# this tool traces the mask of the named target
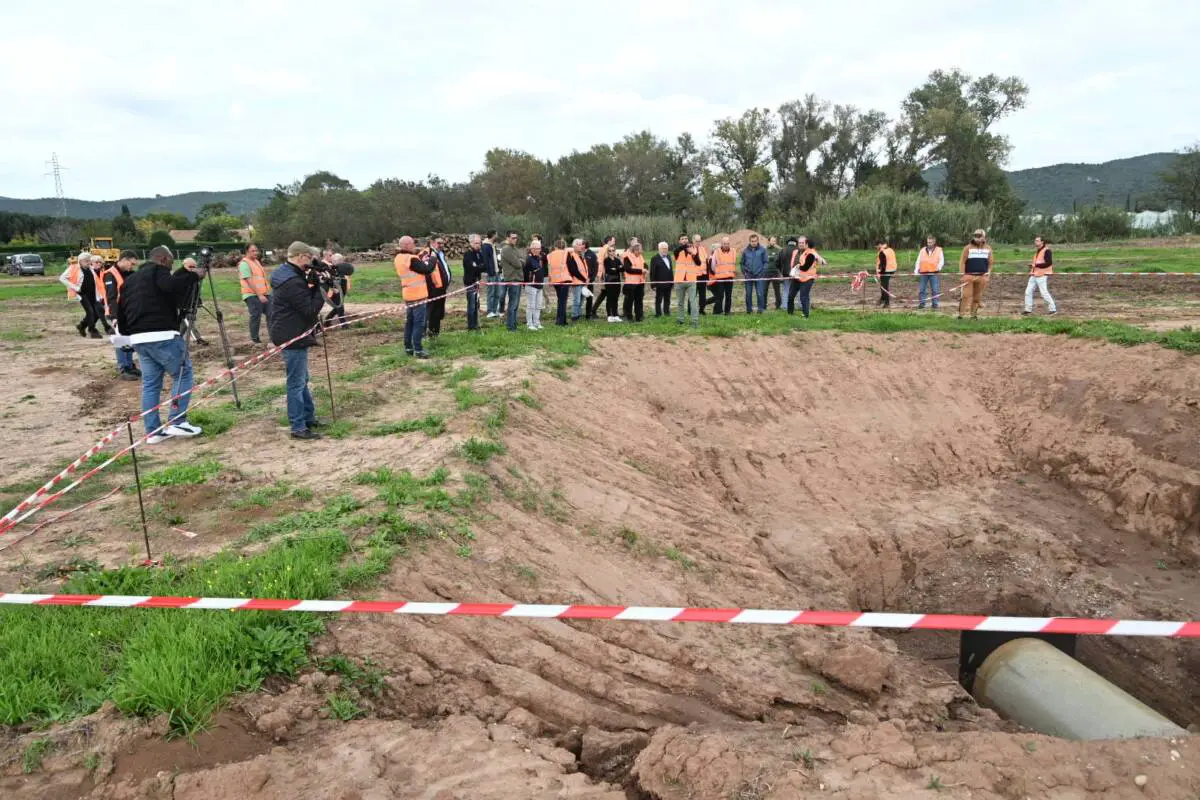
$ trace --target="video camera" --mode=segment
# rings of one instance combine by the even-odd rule
[[[211,248],[207,247],[200,248],[198,255],[198,266],[206,272],[210,270],[213,257],[213,252]]]
[[[335,308],[341,304],[341,297],[344,291],[344,279],[354,274],[354,266],[348,263],[330,264],[314,257],[309,266],[308,281],[310,285],[317,285],[327,294],[333,293],[330,302]]]

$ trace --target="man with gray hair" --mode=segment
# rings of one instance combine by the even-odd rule
[[[326,325],[330,324],[336,317],[343,324],[346,319],[346,314],[344,306],[345,299],[351,287],[351,277],[354,267],[345,261],[345,256],[341,253],[332,253],[329,262],[333,279],[337,282],[338,292],[332,302],[336,302],[324,319]]]
[[[321,438],[315,430],[325,424],[316,418],[315,404],[310,390],[309,349],[317,344],[314,332],[320,317],[320,312],[329,295],[322,293],[319,277],[311,267],[313,258],[321,251],[297,240],[288,246],[287,260],[270,275],[271,301],[268,313],[268,328],[272,344],[283,348],[282,355],[286,371],[287,412],[292,439],[313,440]]]
[[[479,312],[479,301],[478,284],[481,277],[487,273],[488,265],[485,260],[482,237],[477,234],[470,234],[468,240],[469,246],[463,257],[463,272],[467,301],[467,330],[479,330],[478,316]]]
[[[172,273],[174,255],[168,247],[158,246],[150,251],[148,261],[125,279],[118,309],[118,329],[128,337],[141,362],[143,421],[148,444],[155,444],[168,438],[197,436],[203,431],[186,420],[193,377],[186,344],[180,333],[180,316],[202,279],[193,262]],[[163,427],[158,409],[165,375],[171,375],[171,390],[176,397],[171,404],[167,424]]]

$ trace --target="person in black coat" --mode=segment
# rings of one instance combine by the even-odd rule
[[[670,254],[668,242],[658,242],[658,253],[652,258],[650,266],[650,279],[655,291],[655,317],[670,316],[670,302],[673,285],[673,261]]]
[[[312,260],[320,251],[298,240],[287,248],[287,260],[270,275],[271,297],[268,309],[268,328],[273,345],[284,347],[282,354],[286,369],[287,409],[292,438],[303,440],[319,439],[320,435],[313,429],[324,426],[316,417],[315,406],[309,386],[309,348],[316,345],[315,331],[326,296],[321,290],[317,274],[311,267]]]
[[[482,276],[488,275],[488,269],[494,269],[494,261],[489,263],[485,259],[482,239],[478,234],[471,234],[469,238],[469,246],[463,257],[463,275],[464,285],[467,289],[467,312],[468,330],[478,330],[479,299],[478,284]]]

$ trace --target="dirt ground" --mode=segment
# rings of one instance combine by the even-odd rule
[[[483,467],[495,489],[469,560],[443,548],[397,561],[375,594],[410,599],[1109,616],[1155,619],[1195,619],[1200,601],[1195,569],[1200,560],[1200,360],[1154,346],[1123,348],[1094,341],[1011,335],[800,333],[775,337],[594,340],[593,353],[560,377],[537,371],[527,360],[481,362],[481,385],[513,389],[526,379],[539,408],[512,402],[502,437],[508,451]],[[381,617],[337,617],[315,651],[369,659],[389,676],[367,719],[339,723],[321,709],[340,677],[315,671],[235,700],[195,743],[163,740],[164,721],[127,721],[110,709],[45,732],[0,732],[0,796],[26,798],[581,798],[1041,798],[1200,797],[1200,751],[1190,739],[1079,743],[1030,734],[978,705],[956,681],[957,638],[954,634],[720,625]],[[472,428],[456,418],[445,436],[362,437],[294,446],[272,418],[255,418],[197,449],[223,463],[229,477],[211,486],[151,490],[185,514],[192,539],[156,524],[155,547],[182,556],[214,552],[285,507],[231,510],[226,501],[244,483],[308,480],[300,458],[321,463],[332,480],[384,463],[422,473],[444,463],[458,471],[453,448]],[[108,347],[63,348],[55,315],[33,311],[27,324],[46,338],[2,345],[0,467],[11,481],[37,478],[75,455],[137,402],[137,386],[106,378]],[[1192,642],[1118,637],[1080,640],[1080,660],[1182,725],[1200,724],[1200,651]],[[93,538],[79,553],[105,564],[127,563],[137,539],[136,500],[123,493],[0,553],[0,590],[20,590],[35,567],[62,559],[67,536]],[[410,418],[413,392],[440,398],[410,375],[383,374],[364,384],[374,419]],[[335,371],[352,369],[364,347],[390,335],[359,330],[332,347]],[[50,735],[56,743],[41,772],[22,775],[20,753],[31,738]],[[260,376],[247,389],[283,378],[272,366]],[[200,374],[217,368],[207,353]]]

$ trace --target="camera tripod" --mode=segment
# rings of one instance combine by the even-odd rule
[[[194,284],[181,324],[181,333],[184,339],[185,350],[189,348],[188,338],[193,336],[200,345],[206,344],[195,329],[196,318],[200,309],[204,307],[201,288],[203,280]],[[213,306],[213,310],[205,309],[216,321],[227,368],[232,370],[235,364],[230,343],[225,326],[209,264],[205,263],[202,267],[208,282]],[[236,409],[241,409],[236,376],[231,374],[231,390]]]

